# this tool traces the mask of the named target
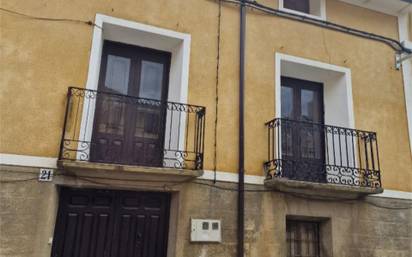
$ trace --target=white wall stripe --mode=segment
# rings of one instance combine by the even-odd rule
[[[412,192],[399,191],[395,190],[384,190],[384,192],[380,194],[374,195],[369,196],[372,197],[377,197],[388,198],[401,199],[412,200]]]
[[[389,190],[385,189],[383,193],[374,195],[371,195],[371,197],[381,197],[386,198],[403,199],[412,200],[412,192],[408,192],[395,190]],[[238,183],[238,174],[229,172],[216,171],[216,180],[222,182],[227,182]],[[264,176],[245,175],[245,183],[247,184],[264,185]],[[210,170],[205,170],[203,175],[200,179],[210,180],[214,180],[214,171]]]
[[[57,168],[57,158],[45,157],[33,156],[25,155],[9,154],[5,154],[1,153],[0,156],[0,164],[6,165],[27,166],[32,167],[53,168]]]
[[[8,154],[4,154],[0,153],[0,165],[8,165],[23,166],[32,167],[53,168],[57,168],[57,158],[24,155]],[[370,196],[373,197],[380,197],[398,199],[403,199],[412,200],[412,192],[407,192],[395,190],[383,190],[385,191],[381,194]],[[217,181],[222,182],[227,182],[238,183],[238,174],[236,173],[220,171],[216,171],[216,177]],[[245,183],[248,184],[259,185],[263,185],[264,181],[264,176],[249,175],[245,175]],[[214,171],[210,170],[205,170],[203,176],[199,177],[199,179],[210,180],[214,180]]]
[[[220,171],[216,171],[216,179],[217,181],[226,182],[230,182],[237,183],[238,181],[238,174],[236,173]],[[263,185],[264,180],[264,176],[245,175],[245,183],[249,184],[262,185]],[[204,175],[198,178],[201,179],[210,180],[214,180],[214,171],[210,170],[204,170]]]

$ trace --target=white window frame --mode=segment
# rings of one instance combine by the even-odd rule
[[[319,0],[320,2],[320,11],[319,9],[320,15],[309,14],[291,9],[285,8],[284,5],[284,0],[279,0],[278,4],[279,6],[279,8],[278,9],[282,11],[309,17],[312,18],[322,20],[326,20],[326,0]]]
[[[405,96],[405,100],[407,116],[407,120],[409,137],[409,142],[411,154],[412,156],[412,85],[412,59],[407,59],[402,64],[402,71],[404,88]],[[398,16],[399,38],[400,40],[407,48],[412,49],[412,41],[407,39],[411,39],[412,35],[408,35],[411,28],[409,28],[409,19],[408,15],[412,15],[412,14],[404,13]]]
[[[352,89],[351,70],[347,68],[317,61],[280,53],[275,53],[275,100],[276,110],[275,108],[276,117],[281,117],[281,76],[286,74],[282,70],[282,62],[286,62],[295,64],[315,69],[320,71],[342,74],[343,78],[345,87],[346,98],[344,100],[346,107],[345,113],[347,114],[347,119],[344,121],[336,120],[332,120],[328,119],[327,109],[328,107],[325,100],[325,124],[334,123],[329,125],[335,125],[350,128],[355,128],[354,108],[353,105]],[[321,80],[317,80],[313,79],[314,75],[310,78],[303,75],[299,76],[291,76],[295,78],[325,83]],[[324,98],[327,98],[326,94],[324,91]],[[328,115],[331,117],[335,115]]]
[[[351,70],[347,68],[326,63],[280,53],[275,53],[275,118],[281,118],[281,77],[286,76],[294,78],[324,83],[324,109],[325,115],[324,123],[328,125],[332,125],[344,127],[351,129],[355,129],[355,123],[353,102],[352,89]],[[284,64],[288,64],[290,68],[286,71],[281,69]],[[358,164],[357,149],[355,149],[355,158],[354,162]],[[277,143],[281,146],[281,137]],[[346,161],[344,155],[342,161]],[[281,149],[281,147],[274,147],[277,149]],[[281,156],[281,152],[277,156]],[[339,162],[338,158],[335,162]]]
[[[188,96],[189,67],[191,35],[136,22],[100,14],[96,14],[95,21],[96,26],[94,27],[86,89],[93,90],[97,90],[98,86],[101,60],[104,40],[110,40],[143,47],[147,47],[172,53],[169,80],[168,101],[171,101],[186,104]],[[90,142],[92,137],[95,106],[93,105],[90,110],[84,109],[83,112],[80,130],[79,139]],[[173,134],[171,138],[179,138],[178,148],[183,150],[185,144],[184,140],[185,130],[181,129],[178,136]],[[181,119],[182,128],[185,128],[186,115],[182,114]],[[77,159],[81,159],[81,151],[78,151]],[[168,133],[166,133],[165,142],[169,140]],[[87,154],[89,157],[90,152],[89,148]],[[89,110],[89,115],[86,114]]]

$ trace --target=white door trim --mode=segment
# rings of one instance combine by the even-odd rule
[[[402,64],[403,86],[404,84],[405,99],[407,119],[409,138],[409,142],[411,154],[412,156],[412,59],[408,59],[410,60],[405,60]],[[398,15],[399,37],[400,41],[404,43],[406,47],[412,49],[412,41],[407,40],[410,38],[408,27],[408,13]]]

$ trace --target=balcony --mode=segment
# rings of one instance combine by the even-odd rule
[[[135,171],[142,172],[146,174],[163,173],[199,176],[202,172],[205,126],[205,107],[172,102],[163,102],[156,100],[71,87],[68,91],[67,104],[59,158],[59,164],[67,169],[85,169]]]
[[[282,191],[329,196],[348,197],[357,197],[364,194],[383,193],[381,182],[377,136],[375,132],[365,131],[316,123],[276,118],[266,123],[268,134],[268,159],[264,164],[266,178],[265,185]]]

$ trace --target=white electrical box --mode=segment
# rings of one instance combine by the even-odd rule
[[[221,234],[221,221],[219,220],[205,219],[191,219],[191,242],[221,242],[222,239]]]

